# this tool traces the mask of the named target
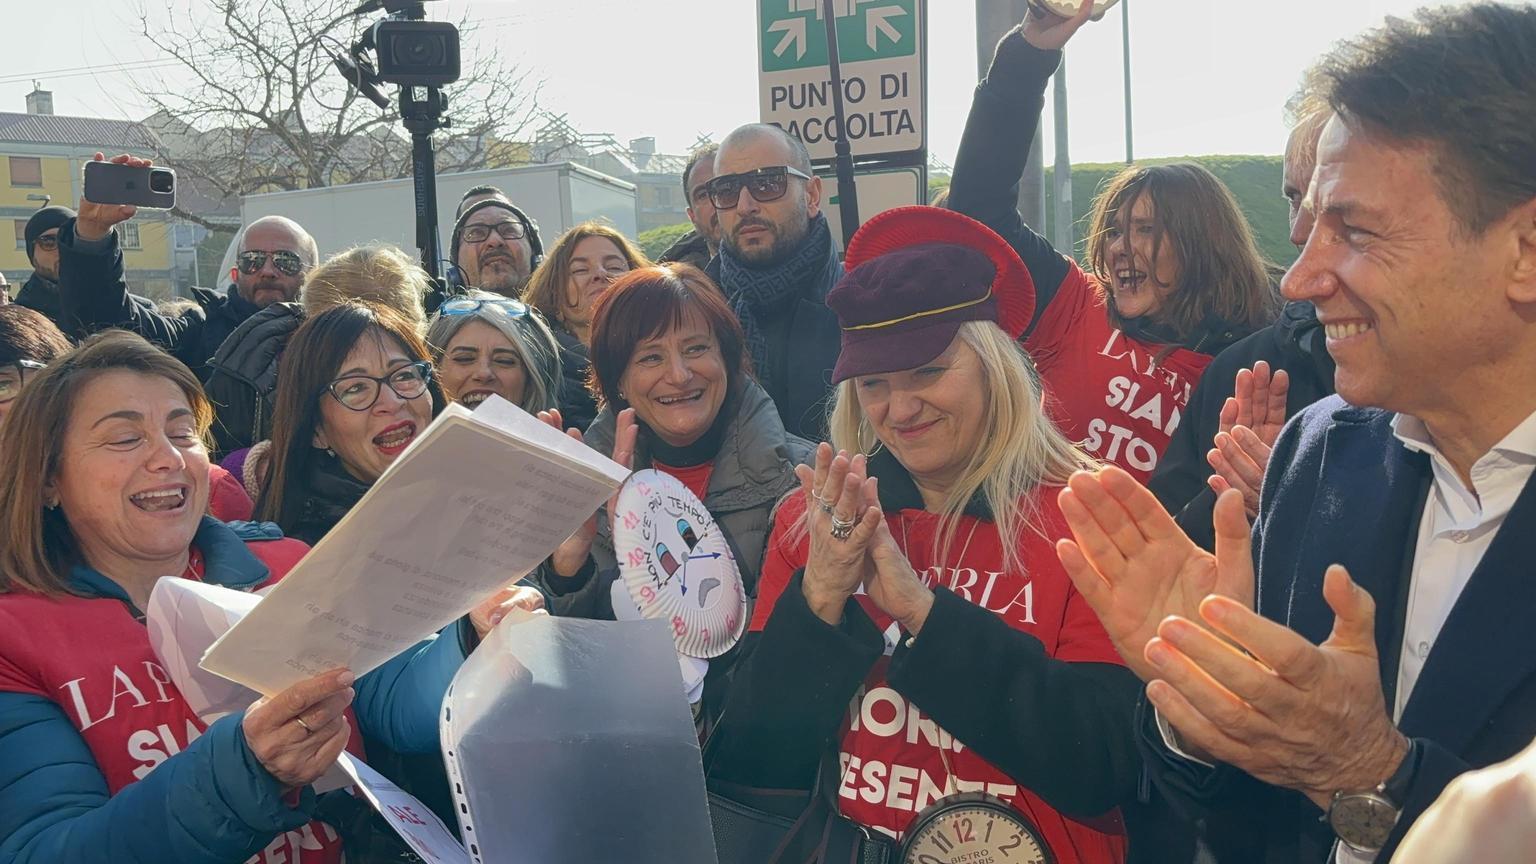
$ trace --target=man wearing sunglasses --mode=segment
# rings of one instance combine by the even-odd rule
[[[64,222],[58,232],[60,297],[64,309],[87,332],[113,327],[130,330],[165,348],[206,381],[210,371],[209,362],[225,339],[244,321],[272,303],[296,301],[307,274],[319,255],[314,239],[296,222],[281,216],[263,217],[246,226],[239,237],[235,266],[229,271],[232,283],[225,292],[196,287],[191,290],[197,307],[170,315],[130,302],[116,225],[132,217],[137,209],[131,206],[103,205],[82,199],[78,218]],[[111,161],[140,167],[150,165],[148,161],[120,155]]]
[[[826,218],[821,212],[822,184],[812,173],[812,163],[803,143],[774,125],[752,124],[736,129],[721,143],[708,193],[719,220],[721,246],[708,271],[726,293],[746,335],[757,379],[774,400],[787,431],[814,441],[822,440],[826,397],[839,348],[840,334],[836,317],[825,305],[825,295],[843,274]]]
[[[76,216],[74,210],[61,206],[50,206],[39,209],[28,220],[24,234],[26,253],[35,270],[12,300],[17,304],[30,308],[48,318],[67,335],[77,338],[86,335],[78,321],[66,315],[61,301],[59,283],[60,271],[59,232],[64,225]],[[130,295],[130,300],[139,308],[154,309],[153,301],[136,295]]]

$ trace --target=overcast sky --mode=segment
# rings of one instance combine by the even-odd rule
[[[484,22],[478,41],[464,51],[500,51],[543,80],[541,107],[565,115],[583,132],[611,132],[622,140],[654,135],[662,152],[684,152],[701,133],[718,139],[732,127],[758,118],[756,0],[446,0],[428,5],[429,18],[453,19],[467,11]],[[1131,0],[1136,155],[1158,156],[1281,152],[1284,135],[1280,109],[1308,63],[1336,41],[1380,22],[1388,14],[1407,15],[1426,0]],[[134,88],[138,77],[171,71],[143,65],[157,54],[137,33],[136,0],[5,0],[5,38],[0,60],[0,110],[21,111],[33,77],[55,93],[56,113],[138,119],[148,113]],[[1120,7],[1079,34],[1069,49],[1071,152],[1074,161],[1115,161],[1124,157]],[[975,0],[929,0],[929,141],[932,155],[952,163],[976,75]],[[171,0],[172,8],[207,7],[213,0]],[[782,6],[791,0],[761,0]]]

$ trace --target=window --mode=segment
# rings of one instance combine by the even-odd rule
[[[120,233],[121,244],[124,249],[141,249],[141,244],[139,226],[135,223],[130,221],[122,223],[117,227]]]
[[[14,228],[16,249],[23,250],[26,248],[25,237],[25,229],[27,224],[27,220],[19,220],[14,220]]]
[[[41,158],[37,157],[22,157],[12,156],[8,158],[10,173],[10,184],[14,187],[39,187],[43,186]]]

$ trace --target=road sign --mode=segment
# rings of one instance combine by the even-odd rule
[[[926,0],[834,0],[848,139],[855,159],[922,150],[926,141],[925,111]],[[823,0],[758,0],[761,120],[781,126],[805,142],[814,160],[834,158],[836,141],[842,134],[833,111]]]
[[[926,171],[918,167],[899,168],[862,171],[855,176],[861,220],[867,221],[876,214],[897,207],[927,203]],[[840,246],[843,236],[838,201],[838,181],[829,168],[827,174],[821,174],[823,186],[821,210],[827,216],[832,234]]]

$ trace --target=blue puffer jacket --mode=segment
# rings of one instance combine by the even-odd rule
[[[282,832],[297,830],[311,821],[316,796],[306,787],[295,808],[284,802],[284,787],[261,766],[244,738],[239,714],[215,722],[195,741],[113,796],[83,736],[58,703],[38,695],[0,691],[0,864],[237,864],[258,853]],[[401,753],[435,752],[438,747],[438,712],[447,687],[475,638],[465,619],[358,680],[353,710],[361,729]],[[244,539],[270,539],[277,526],[227,525],[206,518],[193,543],[204,555],[206,582],[239,589],[253,588],[268,580],[268,568],[246,546]],[[129,600],[117,585],[89,568],[76,567],[70,588],[84,597]]]

